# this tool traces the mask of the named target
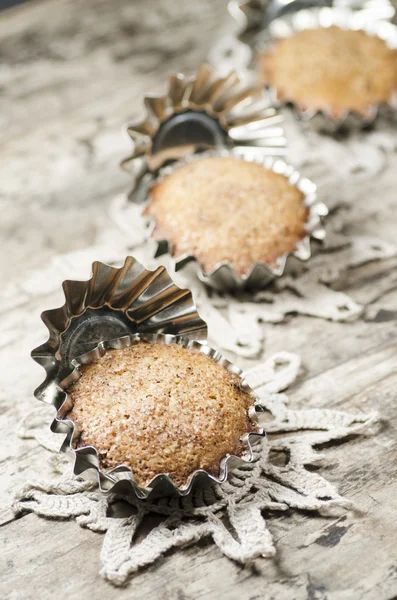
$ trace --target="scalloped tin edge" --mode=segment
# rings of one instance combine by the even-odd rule
[[[123,266],[119,268],[97,261],[92,264],[92,277],[86,281],[67,280],[62,283],[65,299],[63,306],[42,312],[41,318],[48,330],[49,338],[31,352],[32,358],[45,369],[46,377],[44,381],[35,391],[35,398],[50,403],[44,392],[47,382],[55,377],[61,377],[64,369],[68,367],[71,359],[87,351],[102,339],[110,339],[137,332],[146,333],[160,332],[168,334],[181,335],[189,339],[205,341],[207,337],[207,324],[199,315],[190,290],[180,288],[174,283],[166,269],[162,265],[154,270],[146,269],[141,263],[131,256],[127,256]]]
[[[261,32],[253,49],[257,56],[266,46],[270,46],[278,40],[310,28],[326,28],[334,26],[350,30],[360,30],[384,40],[388,47],[393,49],[397,48],[397,26],[386,20],[380,19],[370,21],[359,11],[333,7],[324,7],[306,9],[280,17],[272,21],[267,29]],[[387,114],[397,109],[397,91],[385,102],[368,106],[365,115],[349,109],[336,118],[331,111],[303,108],[287,100],[279,100],[277,96],[277,88],[271,86],[265,86],[269,93],[272,104],[277,107],[291,106],[297,119],[305,123],[311,123],[315,128],[330,131],[336,131],[341,128],[354,129],[367,126],[374,122],[381,111]]]
[[[235,21],[238,28],[238,35],[242,35],[254,27],[260,28],[263,22],[268,25],[272,20],[280,17],[283,11],[296,12],[310,8],[305,2],[303,8],[300,0],[293,0],[287,3],[279,0],[230,0],[228,3],[228,12]],[[318,0],[313,0],[313,4],[311,8],[316,8],[327,7],[331,8],[352,10],[356,12],[360,12],[367,18],[372,20],[376,19],[389,20],[393,19],[396,12],[390,0],[344,0],[340,1],[336,0],[330,2],[326,0],[322,3]],[[297,8],[294,10],[294,3]]]
[[[196,262],[198,278],[207,285],[221,291],[239,290],[244,289],[257,290],[263,288],[275,278],[282,276],[286,269],[289,257],[294,257],[302,261],[307,261],[311,256],[310,237],[322,241],[325,237],[325,231],[321,219],[329,213],[327,207],[317,199],[317,190],[315,184],[307,178],[302,177],[298,171],[283,161],[272,157],[264,156],[257,150],[242,148],[235,148],[231,150],[224,149],[199,153],[176,162],[160,171],[158,178],[151,182],[150,186],[161,180],[183,165],[206,156],[233,156],[249,161],[254,161],[266,168],[283,175],[304,194],[304,201],[309,210],[306,225],[306,235],[298,242],[294,251],[286,253],[278,258],[274,266],[259,261],[253,264],[249,272],[243,275],[237,274],[230,263],[225,261],[220,262],[208,273],[203,271],[197,258],[192,254],[186,254],[175,257],[171,255],[172,265],[176,272],[189,262]],[[157,246],[156,257],[169,252],[169,244],[167,239],[156,240]],[[149,236],[152,236],[155,226],[155,220],[151,217],[143,217],[146,221]],[[150,197],[143,206],[142,211],[150,201]],[[146,193],[150,194],[149,186]]]
[[[221,77],[209,64],[200,65],[195,75],[190,77],[180,73],[169,77],[167,92],[161,95],[148,94],[144,96],[145,113],[142,119],[126,125],[126,130],[133,143],[133,153],[121,163],[121,166],[132,173],[135,179],[134,188],[150,174],[154,173],[167,162],[180,159],[189,154],[211,148],[233,147],[235,144],[250,147],[262,147],[263,151],[272,156],[286,155],[286,140],[282,125],[283,117],[270,103],[270,96],[258,82],[248,86],[234,69]]]
[[[220,460],[218,477],[201,469],[194,471],[189,478],[185,486],[181,487],[175,486],[171,478],[166,474],[160,474],[153,478],[147,487],[139,487],[135,480],[131,469],[124,466],[119,466],[107,472],[101,471],[97,451],[91,446],[75,449],[73,445],[75,427],[72,421],[67,419],[67,413],[70,406],[67,391],[67,387],[80,376],[79,369],[80,365],[86,364],[105,354],[107,350],[124,348],[140,341],[170,345],[177,344],[189,349],[195,349],[213,359],[227,370],[240,378],[242,387],[252,396],[253,403],[248,416],[258,424],[257,414],[260,409],[258,398],[248,384],[242,370],[229,361],[218,351],[196,341],[187,340],[181,336],[158,334],[145,335],[140,333],[111,340],[100,342],[94,349],[72,361],[70,374],[59,383],[51,382],[51,393],[57,396],[58,409],[57,416],[51,424],[51,431],[65,435],[61,450],[73,453],[75,457],[73,471],[76,476],[91,477],[96,475],[101,491],[109,493],[118,493],[126,496],[132,493],[142,500],[165,493],[175,493],[181,496],[187,496],[191,491],[197,480],[219,483],[225,482],[231,469],[246,463],[250,463],[254,460],[253,446],[266,434],[258,425],[258,430],[247,434],[240,439],[247,450],[243,456],[227,455]],[[64,411],[66,416],[61,417]]]

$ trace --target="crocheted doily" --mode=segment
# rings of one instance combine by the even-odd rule
[[[259,395],[268,436],[256,450],[254,462],[234,470],[227,483],[203,489],[199,487],[190,497],[155,500],[151,503],[100,494],[95,483],[72,477],[64,455],[54,455],[54,466],[58,474],[53,480],[28,482],[16,495],[13,508],[16,513],[33,512],[40,516],[62,519],[74,518],[79,525],[105,534],[101,554],[101,575],[115,585],[123,585],[134,572],[151,563],[172,548],[194,543],[205,537],[210,537],[225,556],[242,563],[261,557],[272,557],[276,552],[271,533],[266,524],[264,510],[285,511],[289,509],[302,509],[328,515],[349,507],[350,503],[338,494],[337,489],[312,468],[321,466],[326,457],[317,450],[321,445],[353,435],[369,432],[376,418],[375,414],[348,414],[340,411],[321,409],[294,410],[288,407],[288,397],[282,393],[297,377],[301,365],[298,355],[282,352],[247,372],[249,382]],[[59,444],[56,436],[48,431],[47,419],[40,407],[25,418],[20,431],[20,437],[35,439],[50,450],[56,450]],[[162,520],[143,539],[135,540],[138,527],[150,512],[162,515]],[[128,517],[114,518],[108,514],[121,500],[128,509]]]

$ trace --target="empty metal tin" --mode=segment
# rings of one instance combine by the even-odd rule
[[[249,32],[257,33],[266,28],[273,19],[292,13],[311,8],[331,7],[361,11],[368,20],[383,19],[392,19],[395,13],[395,10],[390,0],[231,0],[228,4],[228,10],[237,23],[239,36],[243,36]]]
[[[148,486],[142,489],[137,485],[130,469],[122,466],[105,473],[101,471],[96,450],[91,446],[77,449],[73,447],[74,425],[66,416],[67,398],[66,387],[79,377],[78,367],[82,364],[94,360],[110,348],[121,348],[132,344],[141,339],[151,343],[180,344],[188,348],[194,348],[214,359],[228,371],[240,377],[242,386],[252,395],[253,403],[250,417],[256,421],[255,403],[257,398],[246,382],[240,369],[229,362],[218,352],[199,342],[206,339],[207,331],[206,323],[199,317],[189,290],[182,290],[175,285],[163,267],[150,271],[133,258],[128,256],[123,267],[114,268],[99,262],[93,263],[93,276],[87,281],[64,281],[65,303],[62,307],[44,312],[41,316],[49,331],[49,340],[31,352],[33,359],[44,367],[46,374],[45,380],[35,391],[35,398],[55,406],[57,417],[51,425],[52,431],[65,435],[61,450],[74,453],[74,474],[89,478],[96,476],[103,491],[127,495],[132,494],[142,499],[159,495],[176,493],[183,496],[189,494],[195,482],[225,481],[231,468],[253,458],[251,447],[265,433],[258,427],[258,431],[249,434],[242,440],[246,448],[244,457],[226,456],[220,461],[218,477],[199,469],[192,474],[186,486],[177,489],[167,474],[157,475]]]
[[[265,155],[277,156],[285,154],[285,141],[281,115],[271,106],[268,95],[261,85],[248,88],[240,80],[235,71],[224,77],[218,77],[208,65],[201,65],[195,77],[187,77],[182,74],[173,75],[169,81],[168,93],[160,96],[145,96],[144,103],[147,111],[143,120],[127,125],[127,131],[133,143],[133,151],[131,156],[123,162],[122,166],[132,173],[134,180],[131,196],[140,197],[140,184],[147,185],[163,165],[200,151],[216,148],[235,147],[256,147]]]
[[[301,191],[304,197],[304,202],[309,211],[305,227],[307,234],[302,240],[298,241],[293,252],[284,254],[277,259],[274,265],[269,265],[263,262],[255,262],[248,273],[240,276],[228,262],[220,262],[209,272],[204,272],[194,254],[185,254],[172,257],[175,270],[178,271],[191,261],[196,261],[198,279],[215,289],[232,291],[245,289],[254,290],[262,289],[273,279],[282,275],[287,267],[287,262],[294,258],[305,261],[311,257],[310,237],[320,240],[325,238],[325,232],[322,222],[322,217],[326,216],[328,212],[326,206],[317,199],[316,187],[314,183],[307,179],[302,177],[299,172],[282,160],[264,156],[251,149],[235,148],[231,150],[210,151],[185,158],[162,169],[156,182],[166,177],[187,162],[197,160],[205,156],[234,156],[247,161],[254,161],[268,169],[285,176],[291,184]],[[169,252],[169,242],[165,239],[157,239],[157,256]],[[149,235],[153,233],[155,226],[154,220],[150,217],[145,217]],[[146,193],[147,203],[150,203],[150,187]]]

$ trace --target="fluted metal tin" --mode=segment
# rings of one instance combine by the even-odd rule
[[[133,154],[122,163],[123,167],[132,173],[134,180],[133,195],[139,195],[139,184],[147,185],[162,165],[200,151],[216,148],[239,146],[259,148],[264,154],[275,156],[284,155],[286,143],[282,123],[282,117],[270,104],[268,95],[262,86],[246,87],[234,71],[223,78],[216,76],[214,70],[207,65],[201,65],[195,76],[190,77],[180,74],[170,77],[168,91],[164,96],[145,96],[144,101],[147,112],[143,120],[127,125],[127,131],[133,143]]]
[[[229,291],[246,289],[251,290],[258,290],[263,288],[273,279],[281,276],[285,271],[288,263],[293,257],[305,262],[311,255],[310,237],[323,241],[325,233],[321,218],[329,214],[326,205],[317,199],[317,193],[315,184],[302,176],[290,165],[279,159],[264,156],[251,149],[235,148],[231,150],[208,151],[186,158],[162,169],[156,182],[160,181],[184,164],[201,158],[205,156],[234,156],[247,161],[254,161],[268,169],[287,177],[290,183],[302,192],[304,196],[304,202],[308,209],[308,215],[305,227],[307,234],[303,239],[298,241],[293,252],[286,253],[278,258],[273,266],[262,262],[255,262],[248,273],[240,276],[234,269],[230,263],[224,261],[220,262],[209,272],[204,272],[198,260],[194,254],[185,254],[172,257],[174,269],[177,271],[191,261],[195,261],[199,279],[209,286],[222,291]],[[157,257],[169,251],[169,242],[165,239],[157,239]],[[153,233],[155,226],[155,220],[145,216],[149,234]],[[147,203],[150,203],[150,188],[147,193]]]
[[[369,20],[363,17],[363,13],[359,11],[354,11],[332,8],[320,8],[294,13],[272,21],[262,41],[258,40],[258,52],[262,43],[264,47],[278,40],[292,35],[300,31],[311,28],[327,28],[331,26],[337,26],[343,29],[354,30],[361,30],[372,36],[376,36],[384,40],[389,48],[397,49],[397,27],[387,21],[379,20]],[[294,104],[294,110],[298,118],[306,122],[310,121],[319,128],[336,129],[342,126],[349,127],[359,127],[373,122],[381,109],[389,108],[395,110],[397,106],[397,92],[395,92],[386,103],[370,105],[364,113],[347,110],[343,115],[335,117],[331,111],[307,109]],[[277,97],[277,89],[269,87],[269,92],[275,105],[280,104]]]
[[[221,483],[226,481],[230,469],[253,460],[252,446],[265,434],[259,426],[256,407],[257,397],[247,383],[241,370],[227,360],[217,351],[201,343],[178,336],[160,334],[135,334],[101,342],[92,351],[73,360],[71,364],[72,371],[59,385],[57,392],[57,400],[56,404],[60,403],[57,415],[51,426],[52,431],[66,435],[63,446],[63,450],[75,452],[74,474],[80,475],[96,473],[100,487],[104,491],[126,495],[132,493],[141,499],[164,494],[176,493],[181,496],[189,495],[196,480]],[[257,431],[247,433],[241,440],[245,450],[243,456],[226,455],[220,461],[218,475],[213,475],[202,469],[193,472],[184,486],[180,487],[175,486],[171,477],[166,474],[160,474],[153,478],[146,487],[140,487],[136,482],[131,468],[121,465],[105,472],[101,470],[100,463],[97,450],[92,446],[76,447],[75,440],[75,424],[67,417],[72,405],[67,393],[67,387],[80,378],[81,374],[79,370],[80,366],[91,362],[104,355],[107,350],[125,348],[140,341],[166,345],[177,344],[189,349],[194,349],[210,357],[228,371],[239,377],[241,381],[241,388],[252,396],[252,405],[249,411],[250,420],[257,425]]]
[[[183,496],[189,494],[195,482],[225,481],[231,468],[245,460],[252,461],[252,444],[265,433],[259,429],[243,439],[247,449],[247,455],[243,457],[226,456],[221,460],[218,478],[201,470],[192,474],[187,485],[178,489],[166,474],[155,477],[147,488],[140,488],[136,483],[130,469],[122,466],[105,473],[100,470],[97,451],[93,447],[73,448],[74,425],[67,417],[68,400],[65,388],[79,377],[78,369],[81,364],[91,361],[103,354],[107,349],[125,347],[141,339],[151,343],[172,344],[177,343],[189,348],[195,348],[214,359],[226,369],[240,377],[242,386],[253,395],[253,406],[249,416],[255,420],[255,395],[249,388],[240,369],[230,363],[218,352],[199,342],[207,337],[207,326],[198,314],[190,291],[178,288],[172,281],[164,267],[149,271],[133,258],[128,256],[123,267],[115,268],[96,261],[93,265],[91,278],[87,281],[64,281],[65,304],[59,308],[42,312],[42,319],[49,331],[48,341],[32,351],[32,358],[46,370],[45,380],[35,391],[35,397],[55,407],[57,415],[51,426],[52,431],[65,435],[61,450],[74,452],[74,474],[90,478],[95,475],[103,491],[128,495],[132,494],[142,499],[159,495],[176,493]]]
[[[383,19],[392,19],[395,13],[395,10],[390,0],[277,0],[230,0],[228,7],[229,12],[237,23],[239,36],[242,36],[249,31],[259,31],[267,27],[272,20],[290,13],[311,8],[332,7],[359,11],[363,11],[364,15],[368,20]]]
[[[252,81],[254,81],[257,56],[276,41],[308,28],[327,28],[334,25],[344,29],[360,30],[383,39],[390,48],[397,48],[397,27],[388,21],[394,15],[394,9],[388,0],[360,2],[353,0],[341,0],[337,2],[306,1],[294,0],[288,3],[278,2],[265,2],[249,0],[245,2],[230,2],[229,9],[239,25],[239,29],[236,39],[236,58],[241,64],[241,45],[245,45],[251,52],[244,54],[246,62],[245,67],[252,68]],[[385,103],[369,106],[364,115],[350,110],[336,118],[330,111],[309,109],[293,104],[294,114],[299,120],[311,123],[315,128],[335,131],[341,127],[350,128],[362,127],[373,122],[379,113],[397,109],[396,93]],[[291,103],[278,100],[276,88],[267,85],[272,105],[279,107]],[[233,49],[229,48],[228,54],[233,53]],[[223,62],[220,55],[218,61]],[[228,65],[231,56],[227,59]]]

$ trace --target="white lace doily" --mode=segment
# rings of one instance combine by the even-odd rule
[[[247,372],[249,382],[259,395],[264,412],[265,425],[268,436],[256,450],[254,462],[235,470],[227,483],[204,489],[199,488],[188,498],[161,499],[148,504],[128,498],[129,516],[122,518],[109,516],[113,506],[121,501],[118,497],[104,495],[97,491],[97,484],[72,477],[63,455],[53,455],[54,465],[59,474],[50,481],[36,481],[26,484],[16,495],[13,507],[15,512],[33,512],[40,516],[60,519],[74,518],[79,525],[105,534],[101,554],[101,575],[115,585],[123,585],[134,572],[152,563],[171,548],[192,544],[205,537],[210,537],[226,557],[242,563],[261,557],[272,557],[276,552],[271,533],[266,524],[264,510],[285,511],[289,509],[301,509],[328,515],[349,507],[350,503],[338,494],[337,489],[312,468],[321,466],[326,457],[317,450],[323,445],[356,434],[370,433],[376,414],[348,414],[340,411],[321,409],[295,410],[289,408],[287,395],[280,393],[296,380],[301,363],[297,355],[284,352],[274,355],[271,359]],[[48,431],[47,417],[39,408],[27,416],[21,426],[20,437],[33,438],[49,449],[54,450],[59,446],[58,437]],[[149,513],[156,513],[164,517],[141,541],[135,539],[138,527]]]

